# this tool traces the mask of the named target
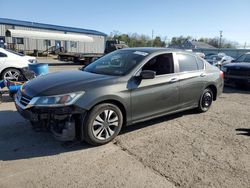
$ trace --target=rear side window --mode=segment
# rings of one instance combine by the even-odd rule
[[[196,61],[196,57],[192,55],[187,54],[183,54],[179,53],[177,54],[178,58],[179,66],[179,71],[182,72],[189,71],[193,71],[198,70],[198,66]]]
[[[204,61],[202,59],[198,58],[197,59],[197,63],[199,71],[200,70],[204,69]]]
[[[3,57],[7,57],[7,55],[1,52],[0,53],[0,58]]]

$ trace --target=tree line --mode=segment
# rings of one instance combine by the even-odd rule
[[[224,38],[221,39],[221,41],[218,37],[210,38],[200,38],[196,39],[190,36],[184,37],[185,36],[172,37],[172,38],[168,43],[167,41],[167,37],[165,37],[155,36],[154,38],[150,37],[147,35],[135,33],[127,34],[123,34],[117,31],[113,31],[115,32],[111,32],[108,38],[111,39],[118,39],[119,41],[123,41],[130,47],[166,47],[170,45],[173,46],[177,46],[182,44],[187,40],[193,40],[201,42],[204,42],[213,46],[217,48],[236,48],[236,47],[238,43],[236,42],[230,41]]]

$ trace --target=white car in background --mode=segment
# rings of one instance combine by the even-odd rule
[[[7,49],[0,48],[0,80],[8,80],[17,81],[18,79],[18,78],[22,72],[22,70],[27,69],[27,68],[30,63],[36,63],[36,58],[31,56],[27,56]]]

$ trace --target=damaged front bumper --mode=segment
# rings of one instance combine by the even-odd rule
[[[56,139],[62,141],[69,141],[74,140],[77,136],[77,130],[79,126],[79,120],[78,122],[80,115],[81,115],[85,114],[86,110],[83,109],[73,105],[68,106],[54,107],[49,106],[37,107],[31,104],[24,105],[16,95],[15,98],[15,105],[17,110],[25,119],[29,120],[35,125],[44,126],[40,128],[49,128],[49,129],[53,134]]]

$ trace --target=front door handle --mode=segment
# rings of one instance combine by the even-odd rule
[[[172,78],[170,81],[170,83],[173,83],[179,81],[179,79],[175,77],[176,78]]]

